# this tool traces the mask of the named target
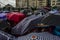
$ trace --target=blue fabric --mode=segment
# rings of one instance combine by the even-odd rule
[[[55,29],[53,33],[58,36],[60,36],[60,32],[56,30]]]
[[[53,32],[53,34],[58,35],[56,36],[60,36],[60,26],[56,26]]]
[[[52,10],[48,13],[55,14],[59,12],[56,10]]]
[[[6,17],[6,13],[0,13],[0,20],[6,20],[7,18]]]
[[[56,26],[55,30],[56,28],[56,30],[60,30],[60,26]]]

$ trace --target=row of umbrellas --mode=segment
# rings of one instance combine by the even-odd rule
[[[60,15],[55,15],[54,13],[57,13],[57,11],[56,10],[52,12],[50,11],[49,13],[46,14],[41,16],[40,16],[41,14],[40,14],[40,11],[37,12],[38,14],[33,14],[33,15],[27,17],[23,13],[20,13],[20,12],[0,13],[1,17],[5,18],[6,16],[7,15],[7,18],[6,19],[8,19],[8,20],[13,22],[14,21],[16,23],[19,22],[16,26],[14,26],[14,28],[12,28],[16,33],[18,33],[18,34],[24,34],[26,31],[28,31],[29,28],[29,24],[30,26],[34,26],[32,24],[38,24],[38,23],[42,23],[48,25],[60,26],[60,22],[59,23]],[[21,28],[21,30],[18,30],[19,29]],[[19,20],[21,20],[20,23]],[[53,13],[53,12],[55,12]],[[17,15],[19,15],[17,16]],[[21,18],[19,19],[19,18]],[[40,19],[40,18],[42,18]],[[22,20],[22,19],[24,19]],[[24,24],[24,23],[26,23]],[[24,25],[26,25],[24,26]],[[43,11],[42,11],[43,12]],[[38,12],[39,12],[39,13]],[[7,14],[8,14],[8,15]],[[16,19],[17,18],[17,19]],[[17,28],[18,27],[18,28]],[[16,28],[17,28],[17,29]],[[16,31],[15,31],[16,30]],[[17,30],[18,30],[18,31]],[[16,32],[17,31],[17,32]],[[25,32],[24,31],[25,31]],[[24,32],[24,33],[23,32]]]

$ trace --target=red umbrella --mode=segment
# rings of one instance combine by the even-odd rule
[[[16,23],[20,22],[20,21],[26,17],[23,13],[17,12],[12,12],[7,14],[7,18],[8,20],[13,22]]]

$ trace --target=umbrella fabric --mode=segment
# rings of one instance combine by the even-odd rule
[[[49,11],[49,13],[54,14],[58,13],[58,11],[56,10],[51,10],[53,11]]]
[[[43,24],[52,25],[56,26],[60,26],[60,15],[52,15],[54,14],[47,16],[42,22]]]
[[[15,37],[5,32],[0,30],[0,40],[13,40]]]
[[[41,20],[43,16],[37,15],[33,15],[31,16],[30,16],[24,19],[20,22],[13,28],[12,27],[12,32],[13,34],[17,34],[21,35],[26,33],[28,31],[32,29],[32,24],[39,23],[40,23]]]
[[[12,12],[12,13],[7,14],[7,19],[10,21],[14,21],[12,22],[17,23],[26,17],[23,13],[16,12]]]
[[[56,26],[54,30],[53,29],[53,34],[60,36],[60,26]]]
[[[7,21],[0,21],[0,30],[5,30],[8,26],[9,28],[9,25]]]
[[[7,13],[0,13],[0,20],[6,20],[7,19],[6,14]]]

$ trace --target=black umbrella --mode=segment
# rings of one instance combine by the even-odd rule
[[[43,20],[42,21],[43,24],[52,25],[56,26],[60,26],[60,15],[50,15],[48,16]]]

